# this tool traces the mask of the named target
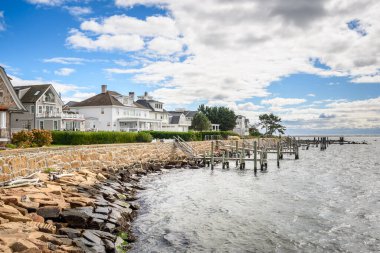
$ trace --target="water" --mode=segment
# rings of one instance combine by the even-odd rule
[[[380,252],[380,138],[367,138],[356,139],[369,141],[370,145],[330,145],[325,152],[315,148],[300,152],[300,161],[285,156],[280,169],[276,168],[275,159],[269,162],[267,173],[258,172],[255,177],[251,164],[247,164],[247,169],[243,171],[233,168],[226,170],[217,167],[213,172],[208,168],[196,170],[174,170],[158,175],[147,176],[142,182],[148,189],[140,193],[141,210],[134,226],[134,231],[139,238],[130,252]]]

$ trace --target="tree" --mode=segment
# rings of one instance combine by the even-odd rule
[[[199,131],[206,131],[210,129],[211,128],[211,124],[210,120],[206,117],[206,115],[201,112],[197,112],[194,116],[192,122],[192,129]]]
[[[265,128],[265,135],[273,135],[276,131],[282,134],[284,134],[286,129],[286,127],[280,124],[281,122],[281,118],[272,113],[270,114],[263,114],[259,115],[260,125],[263,127],[261,128]]]
[[[249,131],[250,136],[256,136],[254,137],[260,136],[262,135],[256,127],[251,127],[250,126]]]
[[[216,107],[218,106],[209,107],[202,104],[202,105],[199,106],[198,111],[201,112],[206,115],[206,117],[210,120],[212,124],[219,124],[220,126],[220,130],[225,131],[233,130],[236,125],[236,121],[237,117],[234,111],[226,107]]]

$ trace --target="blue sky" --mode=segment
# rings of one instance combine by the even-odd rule
[[[271,112],[280,115],[289,129],[288,133],[380,133],[380,45],[378,35],[380,31],[379,3],[370,0],[354,2],[344,5],[337,0],[312,2],[301,0],[292,0],[286,4],[281,0],[259,1],[240,1],[204,0],[201,5],[195,0],[176,1],[172,0],[118,0],[114,1],[90,0],[85,1],[69,0],[1,0],[0,5],[0,63],[12,78],[14,85],[52,83],[62,94],[64,100],[82,100],[99,92],[101,84],[107,84],[110,89],[125,93],[135,91],[138,95],[148,90],[157,98],[165,102],[168,109],[183,107],[195,110],[200,103],[229,106],[238,113],[245,115],[255,124],[260,113]],[[359,11],[356,4],[362,4]]]

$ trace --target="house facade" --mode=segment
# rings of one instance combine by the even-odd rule
[[[20,86],[14,87],[15,92],[25,108],[26,108],[26,112],[19,114],[12,118],[11,123],[12,127],[12,131],[17,132],[25,129],[28,130],[35,129],[58,130],[84,130],[84,119],[83,115],[63,111],[63,103],[59,95],[51,84],[44,84],[40,85]]]
[[[126,131],[131,132],[147,130],[161,130],[162,123],[160,119],[156,119],[150,115],[150,109],[147,108],[135,102],[134,101],[134,93],[131,92],[126,96],[114,91],[108,91],[106,85],[101,85],[101,93],[98,94],[81,102],[73,103],[70,106],[70,111],[84,115],[86,121],[85,130],[90,131]]]
[[[246,136],[249,135],[249,121],[246,117],[242,115],[238,115],[236,121],[236,125],[234,129],[232,130],[236,133],[242,136]]]
[[[165,130],[169,131],[184,132],[188,132],[190,127],[191,127],[191,122],[182,111],[176,111],[178,110],[174,111],[170,111],[168,112],[169,116],[169,125],[167,125]]]
[[[25,107],[22,104],[12,86],[10,79],[7,75],[4,69],[0,65],[0,144],[2,144],[10,142],[12,134],[11,123],[12,118],[17,117],[17,115],[21,114],[26,111]]]

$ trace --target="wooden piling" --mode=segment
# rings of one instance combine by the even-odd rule
[[[211,169],[214,169],[214,141],[212,141],[211,144]]]
[[[280,165],[280,143],[278,140],[277,145],[277,166],[279,169]]]
[[[255,140],[253,145],[254,147],[254,152],[253,150],[254,154],[254,170],[256,173],[257,169],[257,143]]]

